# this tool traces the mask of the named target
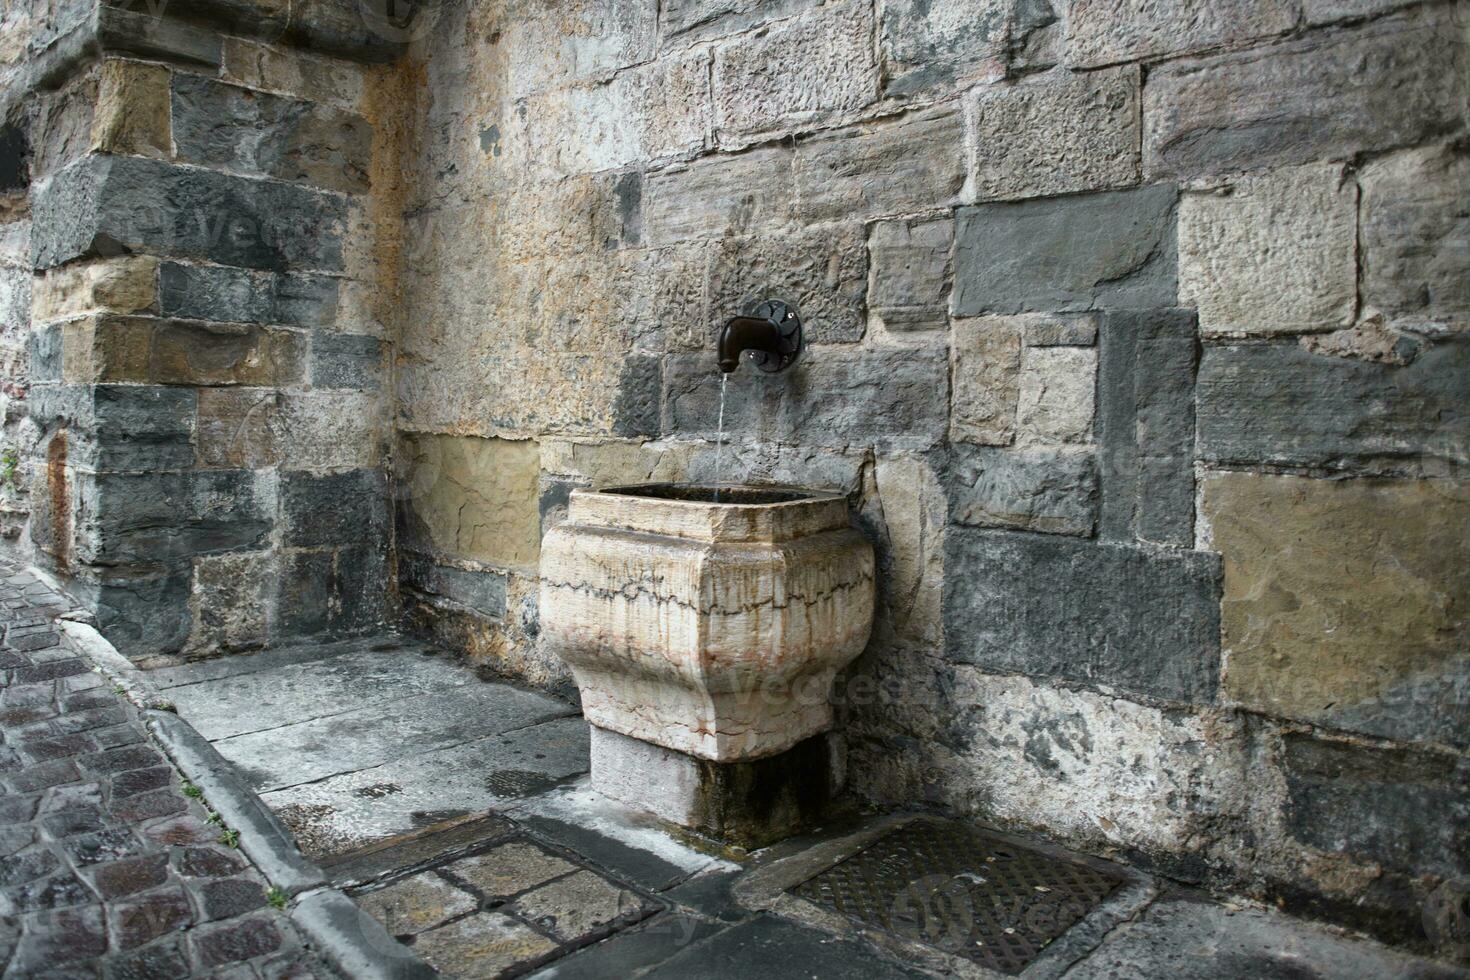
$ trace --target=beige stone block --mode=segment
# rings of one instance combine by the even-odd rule
[[[170,72],[162,66],[122,60],[108,60],[102,64],[97,97],[98,101],[92,120],[92,148],[102,152],[168,158],[172,150],[170,92]]]
[[[878,96],[878,70],[873,42],[872,5],[850,0],[844,3],[829,4],[760,31],[745,34],[717,46],[714,70],[715,125],[722,145],[738,145],[765,134],[802,128],[872,103]]]
[[[35,283],[32,306],[33,322],[40,323],[86,313],[107,311],[128,314],[147,312],[156,309],[158,289],[158,260],[152,256],[129,255],[68,265],[47,270]]]
[[[1128,186],[1139,181],[1141,128],[1139,104],[1140,76],[1136,66],[1078,74],[1057,70],[1017,84],[1001,83],[980,89],[976,99],[974,192],[978,200],[1004,200]]]
[[[1098,352],[1093,348],[1028,346],[1022,352],[1017,411],[1017,443],[1023,444],[1086,443],[1092,441]]]
[[[830,690],[834,674],[863,651],[872,624],[875,564],[871,544],[850,526],[845,497],[805,491],[769,501],[748,497],[716,503],[667,495],[573,491],[567,521],[548,531],[542,547],[540,606],[542,633],[548,648],[566,660],[576,676],[587,721],[603,728],[718,763],[777,754],[832,725]]]
[[[275,592],[281,577],[276,555],[272,554],[210,555],[197,559],[194,568],[194,601],[192,605],[194,625],[189,637],[189,650],[215,652],[261,647],[267,642],[269,625],[274,617]]]
[[[242,324],[219,324],[136,317],[102,316],[66,323],[63,333],[63,373],[66,380],[80,382],[124,382],[166,384],[282,386],[298,382],[303,378],[305,345],[301,333]]]
[[[197,462],[202,467],[258,469],[278,464],[280,456],[273,426],[281,395],[270,389],[248,388],[202,388],[198,393],[198,415],[195,446]]]
[[[406,542],[424,551],[448,557],[472,559],[496,566],[534,566],[541,548],[538,503],[539,447],[535,441],[405,432],[397,455],[398,483],[409,517],[401,532]]]
[[[1215,191],[1184,194],[1179,207],[1179,291],[1182,302],[1198,306],[1201,331],[1206,335],[1275,334],[1331,329],[1351,323],[1356,303],[1356,190],[1335,164],[1287,168]]]
[[[1224,472],[1203,481],[1202,511],[1214,546],[1224,559],[1223,646],[1225,661],[1224,693],[1234,702],[1267,714],[1393,737],[1447,737],[1462,741],[1467,733],[1441,707],[1463,690],[1470,664],[1470,565],[1464,561],[1463,543],[1470,540],[1470,485],[1445,480],[1413,481],[1374,479],[1329,480]]]
[[[943,641],[942,603],[943,581],[943,536],[947,519],[946,502],[928,461],[918,456],[878,457],[874,471],[887,543],[888,562],[886,588],[891,622],[899,636],[936,647]]]
[[[680,482],[684,477],[695,443],[649,442],[638,440],[605,440],[593,441],[548,437],[540,441],[541,469],[547,473],[586,481],[594,486],[662,482]]]
[[[997,316],[953,320],[950,352],[952,394],[950,434],[955,441],[987,445],[1010,445],[1015,441],[1022,345],[1026,318]]]
[[[448,865],[445,870],[466,881],[487,897],[493,899],[504,899],[534,887],[541,883],[576,870],[574,865],[526,841],[513,841],[476,856],[463,859]]]
[[[379,889],[355,895],[358,905],[381,924],[393,936],[415,935],[437,926],[452,918],[477,910],[478,901],[474,896],[450,884],[433,872],[422,872]]]
[[[1289,0],[1068,0],[1065,4],[1066,40],[1065,57],[1070,66],[1091,66],[1199,50],[1288,31],[1296,25],[1297,5]]]
[[[522,964],[544,958],[559,950],[557,944],[516,920],[495,911],[464,918],[416,937],[413,950],[443,975],[468,978],[492,978],[506,975]]]
[[[343,108],[356,109],[361,101],[364,87],[362,70],[353,63],[293,49],[275,47],[238,37],[225,37],[222,44],[223,78],[248,87],[294,96],[311,101],[331,103]]]

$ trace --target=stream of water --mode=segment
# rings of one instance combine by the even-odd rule
[[[720,487],[723,482],[723,422],[725,409],[726,391],[729,374],[722,372],[720,382],[719,405],[717,427],[717,438],[714,495],[714,500],[717,504],[720,499]]]

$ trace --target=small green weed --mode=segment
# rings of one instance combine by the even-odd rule
[[[187,780],[183,780],[181,786],[182,793],[187,797],[194,799],[199,799],[203,797],[203,792],[191,782]]]
[[[266,894],[267,901],[270,905],[278,910],[285,910],[287,903],[287,895],[279,887],[271,887]]]
[[[239,847],[240,836],[238,831],[232,828],[225,828],[218,838],[219,842],[233,849]]]

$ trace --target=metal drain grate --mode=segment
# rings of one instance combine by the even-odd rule
[[[832,909],[868,926],[924,943],[1007,974],[1019,973],[1040,951],[1088,913],[1120,884],[1122,879],[1073,862],[1055,859],[964,826],[917,820],[893,831],[843,861],[790,889],[792,894]]]

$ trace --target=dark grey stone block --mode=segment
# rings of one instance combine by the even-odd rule
[[[1396,748],[1381,749],[1296,734],[1286,736],[1284,762],[1288,788],[1287,823],[1293,837],[1329,853],[1345,853],[1411,874],[1462,875],[1470,871],[1470,797],[1465,790],[1470,771],[1464,759],[1440,753]]]
[[[1311,353],[1294,344],[1245,344],[1205,347],[1198,382],[1199,454],[1209,462],[1225,464],[1270,464],[1355,469],[1403,468],[1448,463],[1463,465],[1470,459],[1470,338],[1460,338],[1431,345],[1411,363],[1401,366]]]
[[[1203,59],[1175,61],[1150,71],[1144,90],[1144,164],[1150,173],[1187,175],[1226,172],[1350,157],[1364,151],[1412,145],[1460,128],[1466,95],[1465,45],[1449,8],[1425,8],[1405,16],[1384,18],[1356,29],[1314,32],[1291,43]]]
[[[1195,486],[1193,464],[1196,377],[1198,346],[1195,313],[1184,310],[1156,310],[1139,312],[1110,312],[1103,318],[1100,353],[1098,434],[1103,474],[1100,538],[1128,542],[1138,540],[1187,548],[1193,542]]]
[[[325,276],[261,273],[243,269],[164,262],[159,266],[160,311],[163,315],[220,322],[240,322],[294,326],[328,326],[335,320],[339,295],[338,280]]]
[[[101,471],[181,469],[192,465],[194,458],[192,440],[197,414],[197,395],[193,389],[127,385],[97,385],[92,390],[93,431],[91,454],[83,453],[79,461]]]
[[[29,149],[25,130],[16,125],[2,125],[0,129],[0,194],[24,191],[29,186]]]
[[[121,52],[155,60],[217,68],[221,62],[222,37],[218,34],[167,16],[155,16],[147,6],[114,1],[97,4],[96,41],[107,51]]]
[[[1163,552],[1049,536],[950,527],[945,536],[944,622],[950,659],[996,671],[1106,685],[1129,692],[1195,703],[1212,703],[1217,689],[1220,657],[1219,614],[1221,568],[1218,556],[1197,552]]]
[[[172,76],[172,134],[179,161],[317,186],[347,193],[361,193],[368,190],[373,128],[362,116],[335,107],[254,91],[195,75],[177,73]]]
[[[260,547],[271,529],[273,505],[259,496],[253,472],[220,470],[187,472],[100,473],[81,476],[78,511],[83,522],[78,530],[78,557],[85,561],[104,564],[160,562],[200,555]]]
[[[659,434],[660,412],[664,375],[662,359],[656,355],[630,355],[625,358],[620,378],[618,394],[613,407],[613,434],[625,437],[655,437]]]
[[[192,574],[186,563],[173,566],[143,566],[128,568],[102,568],[89,571],[86,577],[71,582],[72,591],[83,605],[95,609],[99,629],[120,652],[129,656],[178,652],[188,637],[192,621],[190,606]]]
[[[765,914],[749,921],[726,929],[707,940],[691,945],[650,972],[641,975],[649,980],[689,980],[696,977],[841,977],[851,980],[916,980],[928,975],[875,954],[873,947]]]
[[[277,631],[280,636],[303,636],[325,632],[330,626],[329,612],[334,592],[335,554],[331,551],[290,552],[284,556],[282,577],[278,593]]]
[[[987,204],[957,210],[953,312],[961,316],[995,313],[1083,311],[1098,308],[1147,308],[1175,306],[1177,290],[1176,188],[1166,183],[1136,189],[1051,199]]]
[[[386,532],[388,507],[386,481],[380,469],[361,469],[341,473],[322,475],[302,471],[286,472],[281,475],[281,507],[283,523],[283,542],[289,547],[306,547],[379,542]]]
[[[816,355],[809,354],[783,374],[767,375],[744,365],[728,381],[725,428],[728,437],[817,447],[877,446],[899,450],[925,450],[942,442],[948,426],[949,392],[947,351],[937,350],[849,351],[829,348]],[[672,355],[666,361],[665,433],[713,438],[718,428],[720,374],[708,354]]]
[[[437,564],[431,558],[409,554],[399,554],[399,579],[406,587],[444,599],[484,616],[500,619],[505,616],[507,579],[504,573],[492,570],[474,571]]]
[[[169,256],[200,258],[227,265],[278,270],[294,267],[325,270],[342,269],[342,239],[347,223],[348,204],[342,197],[295,185],[182,167],[139,157],[88,156],[54,175],[33,192],[32,260],[36,268],[49,268],[86,255],[121,253],[136,250]]]
[[[337,556],[334,581],[335,599],[330,608],[329,627],[335,633],[359,633],[383,625],[388,615],[389,576],[385,538],[377,542],[339,549]]]
[[[312,339],[311,366],[312,387],[319,388],[361,390],[376,390],[381,386],[384,364],[384,342],[371,336],[318,331]]]
[[[611,938],[556,962],[546,980],[606,980],[613,977],[629,977],[660,963],[690,946],[714,935],[723,927],[680,912],[669,912],[656,916],[641,926],[621,931]]]
[[[30,378],[33,383],[60,382],[62,373],[62,325],[52,325],[37,328],[30,334],[29,341]]]
[[[949,520],[964,525],[1023,529],[1049,533],[1091,536],[1097,521],[1098,489],[1096,462],[1091,451],[993,448],[955,444],[940,468],[949,504]]]

